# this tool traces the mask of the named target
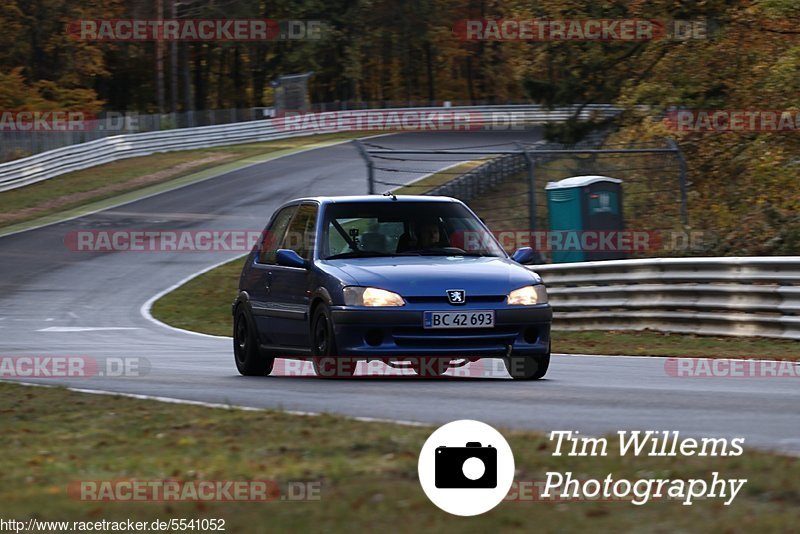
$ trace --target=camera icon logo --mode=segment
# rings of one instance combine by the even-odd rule
[[[490,444],[483,448],[480,442],[467,442],[466,447],[453,447],[439,446],[435,452],[435,487],[440,488],[495,488],[497,484],[497,451]]]
[[[505,499],[512,485],[514,476],[514,458],[510,447],[502,435],[490,425],[475,420],[459,420],[444,425],[433,432],[426,441],[421,450],[418,465],[418,472],[421,486],[428,497],[436,506],[449,513],[461,516],[474,516],[489,511]]]

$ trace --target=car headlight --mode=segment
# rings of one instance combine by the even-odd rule
[[[539,284],[520,288],[510,292],[507,297],[507,303],[510,305],[528,305],[543,304],[548,302],[548,299],[546,289],[544,285]]]
[[[353,286],[344,288],[344,295],[345,305],[352,306],[382,307],[393,306],[404,306],[405,302],[401,296],[393,292],[377,288],[369,287],[355,287]]]

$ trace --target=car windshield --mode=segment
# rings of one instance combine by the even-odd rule
[[[363,257],[414,255],[451,256],[485,256],[506,257],[505,253],[491,234],[472,213],[461,204],[453,202],[416,202],[395,201],[389,202],[336,203],[327,206],[320,244],[320,256],[324,259],[336,259]]]

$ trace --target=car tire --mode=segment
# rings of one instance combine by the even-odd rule
[[[550,360],[550,349],[545,355],[526,356],[515,356],[513,355],[503,358],[506,369],[509,375],[516,380],[537,380],[543,378],[548,371]]]
[[[265,376],[271,373],[274,363],[274,357],[266,357],[259,348],[258,338],[254,322],[246,311],[243,306],[239,306],[234,316],[233,335],[234,358],[237,369],[243,376]]]
[[[357,363],[355,359],[338,357],[333,325],[328,307],[320,304],[315,310],[312,316],[311,327],[312,362],[314,370],[317,376],[323,378],[331,378],[352,377],[356,371]]]

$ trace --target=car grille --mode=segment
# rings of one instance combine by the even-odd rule
[[[508,345],[513,344],[519,331],[515,328],[501,328],[487,329],[441,330],[435,330],[419,328],[393,328],[392,336],[396,345],[400,347],[435,347],[472,348],[493,347],[501,349]]]
[[[450,304],[446,296],[412,296],[410,297],[404,297],[409,303],[432,304]],[[506,297],[501,295],[501,296],[492,295],[488,296],[482,296],[466,295],[466,302],[473,303],[479,302],[484,303],[500,303],[504,302]]]

